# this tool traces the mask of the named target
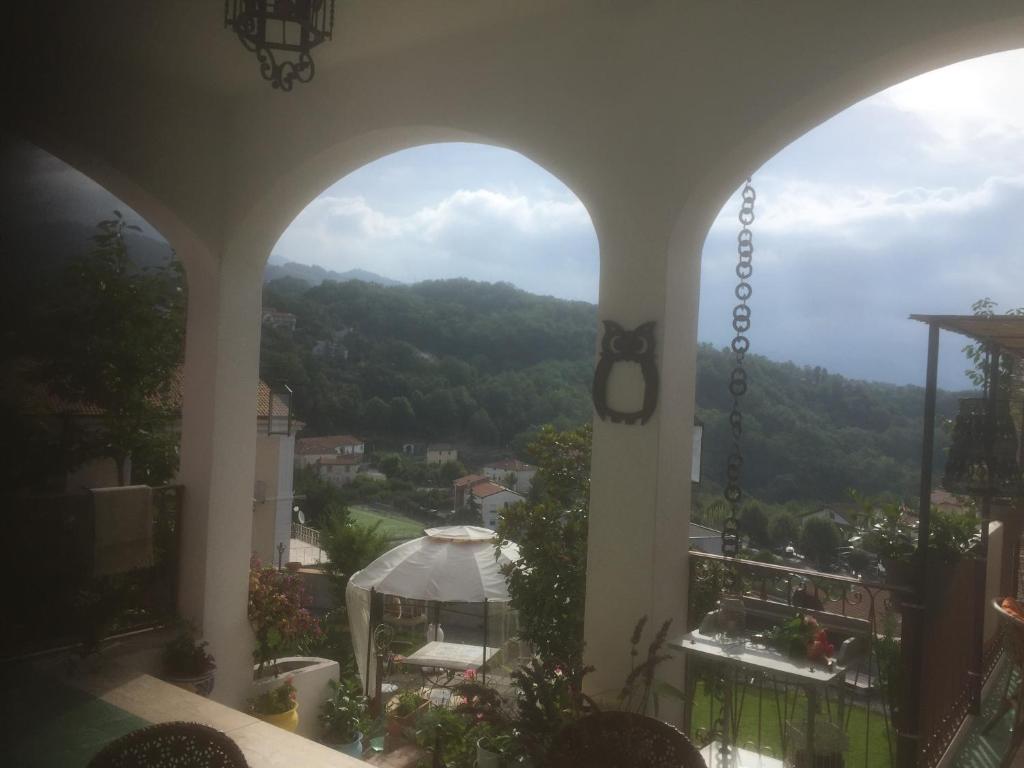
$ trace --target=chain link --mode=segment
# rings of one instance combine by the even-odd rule
[[[741,207],[738,218],[742,227],[737,238],[738,263],[735,270],[738,280],[734,293],[739,303],[734,307],[732,325],[735,335],[730,345],[734,355],[734,366],[729,379],[728,388],[733,400],[729,421],[733,442],[732,449],[727,459],[724,495],[730,510],[729,517],[724,520],[722,534],[722,554],[734,558],[739,552],[738,510],[743,497],[742,484],[743,455],[741,448],[741,439],[743,431],[743,416],[740,406],[741,400],[747,391],[748,379],[744,363],[751,344],[747,335],[751,327],[751,311],[748,301],[752,295],[752,286],[748,281],[752,274],[753,236],[750,226],[755,220],[754,206],[756,198],[756,192],[748,177],[741,194]]]

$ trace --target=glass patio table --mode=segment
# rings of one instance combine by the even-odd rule
[[[839,723],[843,722],[843,701],[841,684],[845,670],[833,664],[827,666],[790,658],[779,652],[753,642],[748,638],[720,639],[695,630],[667,643],[669,647],[711,662],[733,668],[734,671],[745,670],[762,674],[769,680],[780,681],[801,687],[805,691],[807,706],[806,739],[808,755],[813,754],[815,725],[819,692],[833,686],[838,692]],[[735,675],[727,675],[724,690],[723,732],[721,746],[725,754],[739,753],[731,744]]]

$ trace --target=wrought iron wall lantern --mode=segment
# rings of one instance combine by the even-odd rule
[[[1020,494],[1024,486],[1019,458],[1020,448],[1018,433],[1008,400],[996,401],[994,420],[989,419],[989,403],[984,399],[961,399],[959,412],[954,423],[952,438],[942,484],[945,489],[951,492],[969,495],[1013,496]],[[994,434],[990,434],[990,424],[994,424]]]
[[[256,55],[262,76],[276,89],[289,92],[296,82],[307,83],[314,77],[315,69],[310,50],[333,36],[335,0],[225,0],[225,25],[236,33],[245,48]]]

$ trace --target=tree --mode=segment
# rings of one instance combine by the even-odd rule
[[[457,524],[480,526],[483,524],[481,505],[479,498],[469,488],[462,508],[455,510],[453,517],[453,522]]]
[[[486,410],[480,408],[471,416],[468,426],[470,434],[477,443],[494,445],[497,441],[498,437],[498,431]]]
[[[535,646],[538,655],[548,663],[566,665],[570,670],[582,667],[584,605],[585,601],[591,446],[591,427],[586,426],[567,432],[557,432],[551,427],[544,428],[531,449],[545,494],[537,503],[513,505],[505,510],[498,527],[499,540],[517,542],[522,557],[506,569],[512,607],[518,610],[522,636]]]
[[[296,471],[294,477],[294,489],[297,496],[304,497],[301,506],[308,524],[314,527],[323,527],[329,519],[337,515],[348,515],[345,507],[343,490],[319,477],[314,466],[305,466]]]
[[[380,397],[375,396],[367,401],[363,410],[363,421],[370,429],[381,432],[388,431],[391,421],[391,409],[387,403]]]
[[[404,461],[403,457],[395,453],[389,453],[377,457],[377,467],[390,479],[399,478],[404,476]]]
[[[449,461],[438,467],[438,480],[441,485],[445,487],[449,487],[453,484],[455,480],[467,474],[467,469],[461,462],[455,461]]]
[[[800,527],[794,516],[784,512],[775,515],[769,522],[769,536],[771,541],[775,547],[780,548],[794,544],[798,541],[800,534]]]
[[[352,574],[365,567],[390,548],[390,544],[385,534],[379,531],[380,521],[370,526],[359,525],[350,520],[348,510],[344,508],[332,511],[322,531],[321,542],[328,561],[324,568],[330,577],[338,600],[343,603],[348,579]]]
[[[416,415],[409,399],[405,397],[394,397],[390,402],[390,423],[392,431],[399,434],[404,434],[416,428]]]
[[[761,546],[771,544],[768,528],[768,517],[757,504],[749,504],[741,510],[739,517],[739,531],[750,538],[751,543]]]
[[[834,558],[842,540],[839,530],[832,521],[813,517],[805,521],[800,536],[800,547],[803,554],[813,560],[820,566],[826,564]]]
[[[183,358],[185,295],[183,273],[177,261],[165,266],[138,268],[129,260],[125,232],[139,230],[115,210],[113,219],[99,222],[92,252],[69,263],[51,313],[52,321],[47,359],[41,370],[43,383],[66,401],[98,406],[104,413],[99,429],[87,433],[81,448],[81,459],[105,457],[116,462],[119,484],[125,484],[127,459],[137,457],[135,477],[143,473],[152,485],[170,480],[177,466],[177,441],[170,430],[177,408],[170,395],[175,373]]]

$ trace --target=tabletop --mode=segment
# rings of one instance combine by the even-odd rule
[[[791,659],[777,651],[753,644],[749,640],[732,643],[723,642],[696,630],[668,642],[669,647],[715,660],[738,664],[787,677],[805,684],[829,684],[841,678],[844,670],[834,665],[832,669],[804,660]]]
[[[479,668],[484,663],[484,659],[489,660],[498,652],[497,648],[479,646],[438,641],[431,641],[412,654],[404,658],[403,663],[426,667],[438,667],[455,670],[465,670]]]

